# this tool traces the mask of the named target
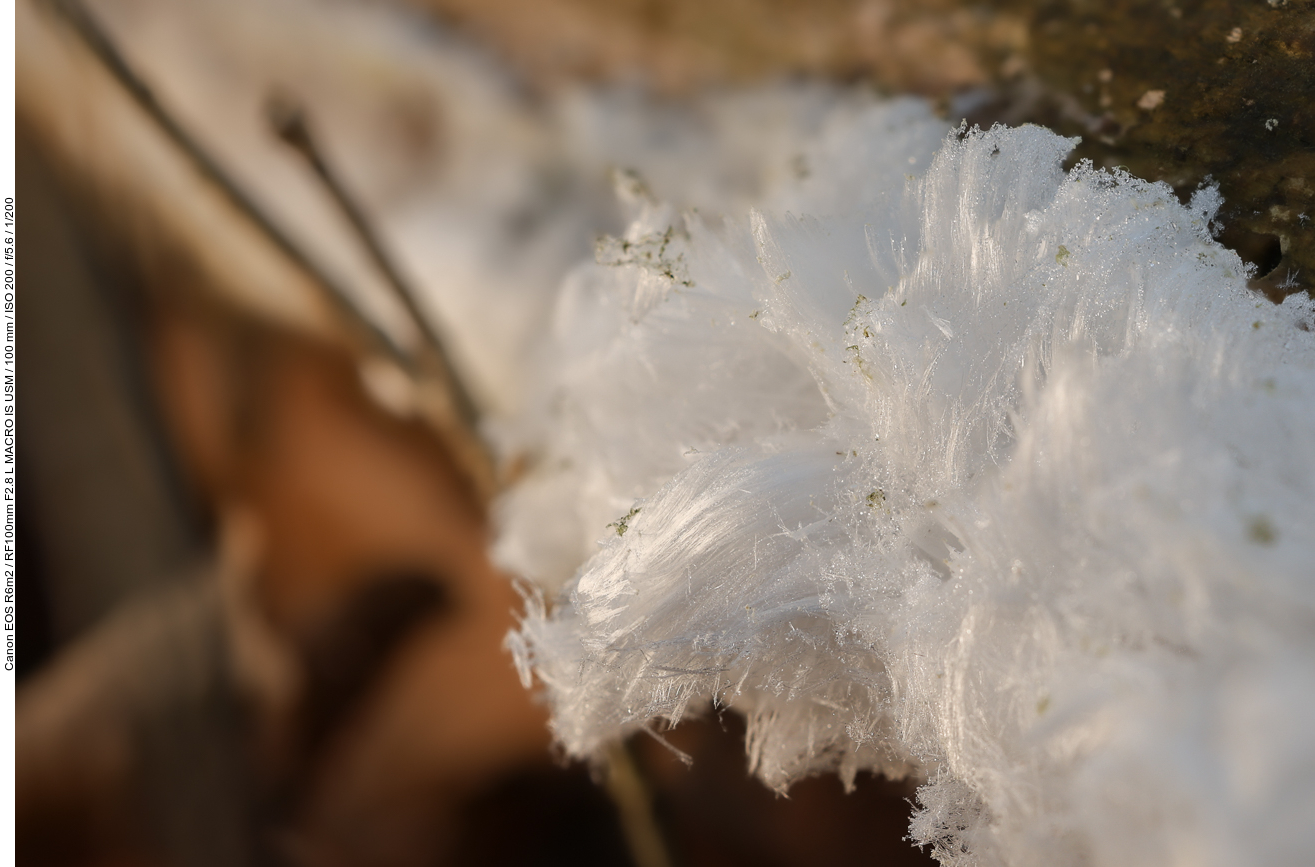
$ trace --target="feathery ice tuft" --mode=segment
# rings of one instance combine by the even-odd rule
[[[545,684],[558,740],[579,757],[641,728],[715,706],[745,713],[752,770],[778,790],[809,773],[869,770],[924,779],[911,832],[946,864],[1224,865],[1301,863],[1315,844],[1315,457],[1315,342],[1309,298],[1274,306],[1246,290],[1247,266],[1210,237],[1219,194],[1204,188],[1184,207],[1166,186],[1062,161],[1074,143],[1041,128],[944,131],[926,109],[906,101],[845,114],[804,145],[809,172],[764,194],[756,210],[719,221],[632,196],[633,224],[566,279],[539,365],[538,400],[515,429],[540,455],[535,471],[500,503],[502,561],[548,588],[510,640],[524,676]]]

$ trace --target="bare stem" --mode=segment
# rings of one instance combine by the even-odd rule
[[[625,839],[636,867],[672,867],[673,862],[653,812],[651,793],[634,758],[624,743],[616,743],[607,751],[607,790],[617,809]]]

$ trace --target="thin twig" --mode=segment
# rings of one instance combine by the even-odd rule
[[[607,769],[606,787],[618,811],[623,833],[635,867],[672,867],[673,861],[653,811],[652,795],[637,763],[624,742],[619,742],[610,747],[606,753]]]
[[[382,241],[365,212],[327,160],[314,135],[304,107],[287,93],[279,92],[272,96],[267,105],[267,116],[275,133],[305,160],[346,218],[396,298],[400,302],[434,354],[451,389],[455,407],[464,422],[473,428],[478,423],[478,411],[468,391],[456,373],[445,344],[432,322],[420,308],[417,293],[411,286],[386,250]]]
[[[108,31],[79,0],[46,0],[134,101],[191,163],[240,213],[316,285],[370,349],[394,360],[408,377],[420,399],[421,415],[437,430],[469,476],[478,497],[487,502],[496,488],[491,458],[477,431],[477,412],[468,390],[455,372],[438,334],[419,310],[414,296],[386,255],[362,213],[323,161],[308,134],[304,138],[318,164],[317,173],[347,217],[426,343],[420,351],[409,351],[376,323],[342,287],[264,211],[197,138],[170,113],[116,45]]]
[[[203,145],[186,130],[159,101],[150,87],[131,65],[103,26],[79,0],[47,0],[50,4],[71,26],[73,30],[131,97],[207,179],[282,252],[321,286],[335,306],[380,349],[408,368],[413,360],[408,352],[363,312],[348,293],[281,229],[278,225],[228,173]]]

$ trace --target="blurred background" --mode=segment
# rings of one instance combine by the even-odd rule
[[[740,720],[715,714],[666,735],[693,763],[690,767],[652,739],[626,745],[606,768],[572,766],[552,751],[546,711],[520,683],[502,643],[522,605],[515,580],[489,562],[490,505],[525,460],[482,444],[520,399],[517,377],[563,273],[589,253],[593,233],[619,228],[607,173],[638,159],[646,177],[728,200],[751,197],[763,174],[717,158],[702,95],[785,82],[803,104],[836,86],[931,98],[950,124],[1036,121],[1084,138],[1078,156],[1168,182],[1185,197],[1209,175],[1227,199],[1223,240],[1257,268],[1252,286],[1274,299],[1306,289],[1315,270],[1314,6],[1297,0],[1232,9],[1228,3],[848,0],[416,0],[410,3],[295,0],[20,0],[17,159],[21,216],[19,538],[18,846],[20,864],[239,865],[930,863],[905,842],[911,785],[863,777],[850,795],[833,779],[806,780],[781,799],[746,776]],[[754,115],[752,136],[791,121]]]

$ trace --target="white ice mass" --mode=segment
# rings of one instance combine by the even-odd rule
[[[801,143],[793,175],[765,187],[756,207],[723,217],[671,207],[633,176],[620,179],[635,219],[565,279],[531,383],[532,404],[500,433],[505,447],[537,454],[535,469],[500,503],[500,561],[546,588],[510,641],[528,685],[535,675],[548,690],[556,735],[571,755],[592,756],[609,740],[713,706],[747,715],[749,763],[766,784],[783,789],[807,773],[869,769],[924,778],[911,835],[949,865],[1222,865],[1307,863],[1315,841],[1315,340],[1306,296],[1276,307],[1246,289],[1247,266],[1210,238],[1219,195],[1206,187],[1184,207],[1168,187],[1082,165],[1061,169],[1073,143],[1039,127],[950,132],[919,102],[838,108]]]
[[[891,101],[823,85],[777,85],[662,104],[626,89],[576,91],[525,104],[493,63],[373,6],[276,0],[94,0],[120,39],[176,109],[242,177],[259,177],[270,208],[333,269],[369,289],[369,274],[301,167],[263,128],[260,107],[273,80],[306,98],[336,159],[455,341],[452,349],[504,458],[530,457],[529,471],[497,504],[499,561],[542,588],[511,642],[523,671],[546,687],[558,739],[575,756],[594,756],[609,740],[716,705],[747,715],[752,769],[777,789],[808,773],[873,769],[923,780],[911,835],[949,865],[1308,865],[1315,842],[1315,342],[1306,295],[1278,307],[1247,291],[1244,263],[1210,238],[1218,195],[1205,188],[1185,207],[1166,186],[1061,162],[1074,144],[1038,127],[954,132],[920,100]],[[434,104],[447,138],[429,157],[399,150],[389,107]],[[618,224],[600,183],[611,166],[631,222]],[[564,277],[598,230],[618,232]]]

